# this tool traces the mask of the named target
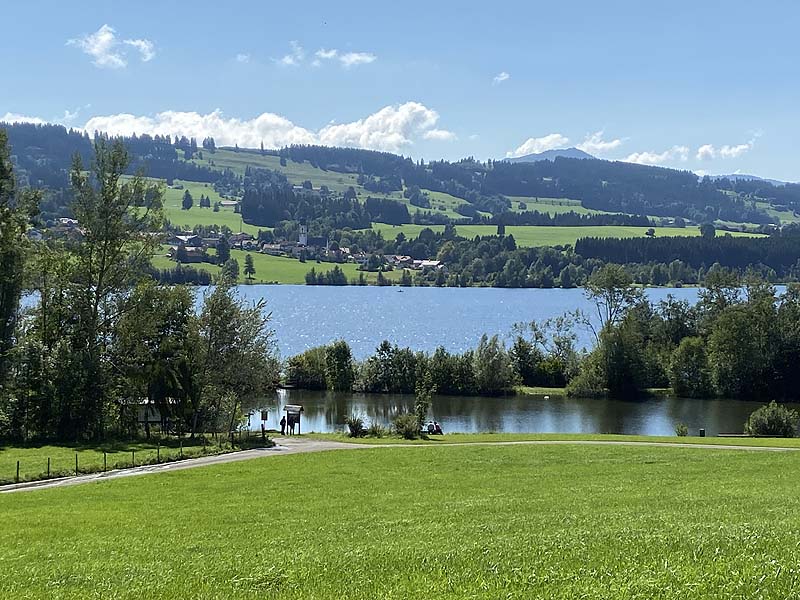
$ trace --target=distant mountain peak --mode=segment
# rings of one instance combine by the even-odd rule
[[[544,160],[548,160],[552,161],[559,157],[563,158],[584,159],[594,159],[597,158],[575,147],[563,149],[557,149],[549,150],[539,153],[535,153],[522,156],[503,159],[507,162],[515,163],[526,162],[535,162]]]

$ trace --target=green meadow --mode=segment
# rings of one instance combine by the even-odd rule
[[[648,227],[603,226],[568,227],[549,226],[506,226],[505,233],[513,235],[518,245],[524,247],[552,246],[569,244],[574,245],[577,239],[584,237],[616,237],[621,238],[644,237]],[[372,228],[382,232],[385,239],[393,239],[400,231],[408,238],[417,237],[426,226],[410,224],[396,226],[380,223],[374,223]],[[469,238],[476,236],[496,235],[496,225],[456,225],[457,234]],[[683,228],[654,228],[656,236],[664,237],[673,236],[700,236],[699,228],[694,226]],[[758,234],[734,232],[730,235],[739,236],[758,237]],[[428,226],[435,231],[442,231],[445,226]]]
[[[376,598],[504,598],[707,599],[753,598],[782,600],[799,596],[800,503],[794,474],[800,466],[800,453],[629,446],[570,445],[552,446],[430,446],[426,447],[362,449],[271,457],[224,465],[122,479],[65,488],[1,495],[0,597],[59,600],[97,598],[133,599]]]
[[[76,457],[79,473],[98,472],[105,468],[112,469],[166,461],[202,455],[208,452],[218,452],[221,448],[209,444],[204,446],[201,439],[179,441],[172,438],[166,438],[158,442],[155,438],[151,441],[124,441],[95,444],[58,445],[42,444],[22,446],[0,446],[0,484],[14,483],[17,477],[17,462],[19,462],[19,481],[29,481],[47,478],[49,461],[49,473],[51,477],[75,475]]]
[[[223,200],[210,184],[176,180],[175,183],[183,186],[183,189],[165,188],[164,201],[164,210],[166,218],[174,225],[190,230],[197,225],[211,225],[226,226],[235,232],[241,231],[256,235],[259,229],[269,229],[247,224],[243,222],[240,214],[235,213],[233,208],[225,207],[216,212],[211,208],[200,208],[199,201],[201,194],[209,197],[213,208],[214,202]],[[183,194],[188,189],[193,197],[194,205],[188,210],[183,210],[182,205]]]
[[[240,273],[239,281],[243,283],[247,282],[244,273],[245,255],[251,254],[256,272],[252,283],[304,284],[306,274],[313,268],[318,273],[327,272],[339,265],[349,280],[357,279],[362,271],[358,271],[358,265],[354,263],[337,263],[308,261],[304,263],[297,259],[288,257],[280,257],[254,252],[248,252],[240,250],[231,250],[231,258],[238,260]],[[151,260],[154,267],[160,269],[170,269],[175,267],[176,263],[164,255],[153,256]],[[199,270],[205,270],[214,275],[219,274],[219,266],[208,263],[192,263],[191,266]],[[386,278],[392,280],[397,280],[402,276],[402,271],[396,270],[383,273]],[[368,282],[375,283],[377,278],[377,272],[363,272]]]

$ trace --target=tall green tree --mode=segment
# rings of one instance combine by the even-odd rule
[[[108,142],[101,138],[96,141],[94,161],[88,170],[77,154],[72,162],[71,181],[74,195],[72,210],[81,227],[83,239],[66,247],[72,269],[66,301],[74,318],[65,326],[64,339],[68,340],[71,359],[60,389],[69,395],[63,399],[58,430],[61,437],[98,437],[104,434],[107,418],[112,415],[111,394],[114,378],[118,372],[110,362],[109,341],[125,307],[123,300],[137,282],[145,278],[150,259],[159,247],[160,241],[157,235],[163,223],[160,186],[150,183],[139,173],[130,178],[122,178],[130,162],[128,152],[120,141]]]
[[[30,222],[38,212],[39,195],[34,192],[17,192],[6,131],[0,128],[0,391],[6,384],[11,362],[10,354],[14,343],[19,313],[19,305],[23,287],[25,263],[29,244],[26,234]]]
[[[245,257],[244,274],[248,280],[252,280],[256,272],[252,255],[248,253]]]

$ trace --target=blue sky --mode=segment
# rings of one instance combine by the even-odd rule
[[[797,27],[800,22],[800,3],[772,0],[761,2],[608,1],[538,2],[309,2],[162,2],[15,2],[4,5],[0,51],[5,58],[0,118],[35,118],[95,129],[214,135],[218,142],[273,146],[299,141],[371,147],[429,159],[464,157],[492,158],[576,144],[603,158],[643,162],[712,173],[742,172],[795,181],[800,179],[796,150],[800,137]]]

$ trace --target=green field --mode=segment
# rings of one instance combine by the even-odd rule
[[[603,598],[782,599],[798,597],[800,503],[794,474],[800,466],[800,454],[655,447],[570,445],[564,446],[463,446],[363,449],[271,457],[219,466],[0,496],[0,562],[3,566],[0,595],[5,598],[54,599],[114,598],[118,599],[385,598]]]
[[[231,257],[238,261],[240,269],[240,282],[247,282],[243,273],[245,257],[248,253],[252,256],[256,272],[253,283],[305,284],[305,276],[313,267],[318,273],[330,271],[337,265],[341,268],[349,280],[357,279],[362,271],[358,271],[358,265],[354,263],[336,263],[308,261],[303,263],[297,259],[286,257],[278,257],[257,252],[248,252],[240,250],[231,250]],[[152,263],[155,268],[162,269],[170,269],[175,267],[176,263],[163,254],[152,258]],[[192,267],[205,270],[214,275],[219,274],[219,267],[209,263],[191,263]],[[395,270],[383,273],[386,278],[392,280],[399,280],[403,271]],[[364,272],[368,281],[374,283],[378,277],[376,272]]]
[[[593,214],[603,214],[607,212],[605,211],[584,208],[579,200],[563,198],[528,197],[520,196],[507,196],[512,203],[512,212],[536,211],[552,215],[573,212],[584,215]],[[527,207],[524,209],[520,208],[519,203],[523,201]]]
[[[580,237],[617,237],[621,238],[644,237],[648,227],[598,226],[575,227],[526,226],[506,226],[506,233],[513,235],[518,245],[524,247],[550,246],[572,244]],[[372,228],[382,232],[385,239],[394,239],[398,233],[403,232],[406,237],[411,238],[417,237],[419,232],[427,226],[410,224],[395,226],[381,223],[374,223]],[[457,234],[469,238],[479,235],[496,235],[497,227],[493,225],[456,225]],[[699,227],[687,227],[685,228],[655,228],[656,236],[664,237],[671,236],[699,236]],[[735,232],[731,235],[754,237],[758,234],[752,234]],[[435,231],[442,231],[444,226],[429,226]]]
[[[176,184],[182,185],[184,189],[166,188],[164,198],[164,209],[166,218],[173,224],[190,230],[197,225],[211,225],[226,226],[235,232],[242,231],[256,235],[259,229],[269,229],[243,223],[241,215],[234,212],[233,208],[221,208],[219,212],[214,212],[212,208],[199,208],[199,199],[201,194],[210,197],[212,206],[215,202],[223,200],[210,184],[176,180]],[[193,207],[187,211],[182,209],[182,201],[184,193],[187,188],[193,197],[194,201]]]
[[[0,446],[0,484],[15,482],[17,461],[19,461],[19,481],[27,481],[46,478],[48,466],[48,459],[50,459],[50,477],[74,475],[77,455],[79,472],[84,473],[100,471],[104,469],[104,451],[106,455],[106,465],[108,469],[128,467],[138,465],[154,463],[158,460],[164,462],[182,457],[200,456],[208,452],[218,452],[221,448],[211,445],[203,446],[201,439],[179,441],[169,437],[158,443],[155,438],[151,441],[115,442],[104,444],[86,444],[65,446],[45,444],[19,447],[11,446]]]

